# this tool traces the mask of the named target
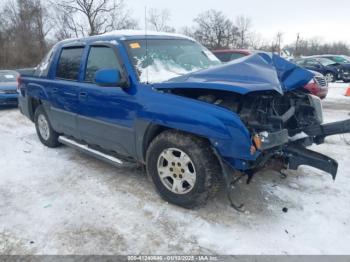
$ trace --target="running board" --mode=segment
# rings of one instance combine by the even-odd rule
[[[80,143],[72,139],[68,138],[64,136],[60,136],[58,139],[59,142],[63,144],[78,150],[89,155],[94,157],[118,167],[123,166],[124,166],[125,162],[120,159],[116,158],[117,157],[102,152],[92,148],[85,144]]]

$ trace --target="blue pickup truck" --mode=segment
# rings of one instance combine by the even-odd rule
[[[136,162],[144,165],[158,192],[167,201],[188,208],[205,203],[206,199],[221,185],[226,185],[228,195],[238,177],[245,176],[249,179],[259,170],[267,166],[296,169],[301,165],[308,165],[328,172],[335,178],[338,165],[335,160],[305,148],[314,143],[321,144],[328,135],[350,132],[350,121],[323,124],[321,101],[302,88],[313,77],[311,73],[275,55],[267,53],[258,53],[224,65],[212,53],[192,39],[181,35],[127,30],[113,32],[102,35],[62,41],[55,45],[31,75],[22,75],[19,79],[19,105],[21,112],[35,123],[37,134],[41,142],[48,147],[56,147],[63,143],[116,165]]]

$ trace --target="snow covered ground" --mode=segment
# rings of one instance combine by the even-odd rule
[[[135,167],[118,169],[64,146],[56,149],[48,149],[40,143],[35,133],[34,125],[15,109],[0,110],[0,254],[200,254],[350,254],[350,145],[346,145],[340,136],[328,137],[325,144],[314,148],[333,157],[339,161],[339,170],[337,178],[334,183],[329,175],[308,167],[302,167],[296,172],[289,172],[286,180],[273,172],[264,172],[257,175],[250,185],[239,184],[235,193],[236,203],[245,203],[246,213],[238,213],[230,208],[223,193],[210,202],[203,208],[195,210],[187,210],[165,203],[156,193],[143,172]],[[342,95],[348,85],[339,83],[331,85],[329,98],[325,100],[325,117],[327,122],[349,118],[350,106],[350,98]],[[288,212],[281,211],[284,207],[288,208]]]

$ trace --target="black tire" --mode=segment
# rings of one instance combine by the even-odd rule
[[[35,111],[34,118],[35,125],[37,134],[41,142],[48,147],[53,148],[57,147],[61,144],[58,141],[59,134],[53,130],[48,117],[42,105],[39,105],[36,109]],[[46,138],[44,138],[39,130],[39,117],[42,117],[47,121],[48,125],[48,137]]]
[[[187,208],[192,208],[196,206],[204,205],[209,197],[214,195],[219,190],[220,184],[221,169],[219,163],[208,142],[195,136],[182,132],[169,130],[161,133],[153,140],[148,148],[146,158],[146,166],[148,175],[150,176],[158,192],[162,198],[171,203]],[[183,151],[190,159],[193,162],[196,178],[192,188],[190,191],[182,194],[175,193],[168,189],[163,183],[158,173],[158,162],[162,152],[167,149],[175,149],[173,148]],[[175,178],[169,177],[170,181]],[[182,187],[185,182],[183,182]]]

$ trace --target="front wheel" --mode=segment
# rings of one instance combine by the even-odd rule
[[[330,72],[329,72],[325,74],[325,79],[326,77],[327,82],[335,82],[336,80],[336,75]]]
[[[52,148],[59,146],[60,144],[58,141],[59,134],[53,130],[43,106],[39,105],[36,109],[35,111],[34,120],[37,134],[41,142],[45,145]]]
[[[164,199],[169,202],[187,208],[191,208],[199,205],[203,205],[211,194],[216,192],[219,187],[219,182],[218,178],[221,172],[221,169],[216,157],[213,153],[209,143],[197,137],[182,132],[172,131],[165,131],[155,138],[152,142],[147,151],[146,161],[148,174],[152,179],[157,190]]]

